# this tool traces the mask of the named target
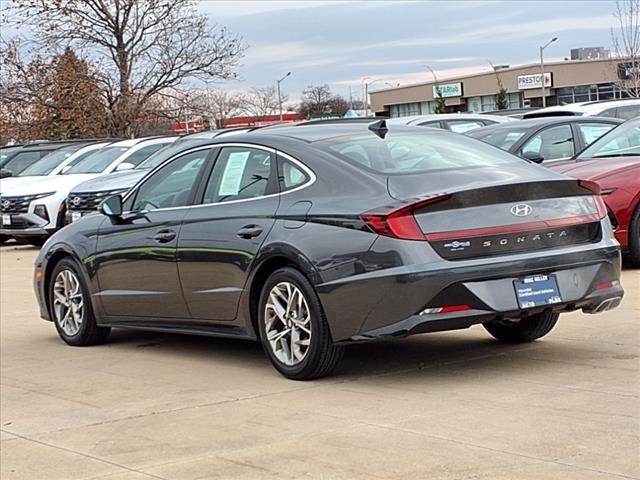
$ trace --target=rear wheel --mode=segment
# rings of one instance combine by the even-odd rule
[[[64,258],[53,269],[49,286],[49,306],[58,334],[67,344],[75,346],[87,346],[103,342],[110,332],[110,328],[97,326],[90,302],[90,294],[86,284],[75,261],[69,258]]]
[[[318,297],[310,282],[298,271],[292,268],[282,268],[273,273],[266,282],[262,290],[259,307],[259,327],[262,344],[274,367],[287,378],[297,380],[308,380],[328,375],[336,367],[343,355],[344,347],[333,344],[327,321]]]
[[[553,329],[559,317],[559,313],[545,312],[540,313],[509,324],[496,322],[483,324],[486,330],[494,337],[500,341],[511,343],[524,343],[533,341],[546,335]]]
[[[636,209],[631,219],[629,231],[629,258],[632,264],[637,267],[640,267],[640,204]]]
[[[10,237],[6,235],[0,235],[0,245],[2,245],[11,238],[12,237]]]

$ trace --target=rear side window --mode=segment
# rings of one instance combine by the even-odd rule
[[[595,123],[578,123],[578,127],[584,139],[586,145],[590,144],[612,129],[615,125],[611,124]]]
[[[272,185],[274,175],[272,174],[273,158],[270,152],[259,149],[244,147],[225,147],[221,151],[217,159],[205,190],[203,203],[216,203],[260,197],[273,192],[274,189]]]
[[[281,193],[295,188],[305,183],[309,180],[309,176],[299,167],[293,163],[280,157],[279,158],[279,166],[280,170],[279,174],[280,188]]]
[[[468,134],[472,137],[477,138],[485,142],[507,151],[526,134],[526,130],[505,130],[501,129],[488,133],[484,132],[481,130]]]
[[[465,120],[456,120],[452,121],[448,121],[447,123],[450,130],[457,133],[464,133],[470,130],[483,127],[484,126],[483,122],[479,121]]]
[[[443,169],[496,165],[522,161],[491,146],[463,136],[458,136],[447,133],[395,133],[391,131],[383,140],[374,134],[336,138],[317,143],[319,147],[323,147],[338,157],[358,166],[362,166],[377,172],[387,174],[408,174]]]

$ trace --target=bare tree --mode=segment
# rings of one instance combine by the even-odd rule
[[[329,85],[325,84],[323,85],[309,85],[303,90],[301,100],[299,111],[307,117],[330,114],[331,112],[331,106],[332,94]]]
[[[618,70],[619,84],[620,88],[632,97],[640,97],[640,0],[616,0],[616,9],[614,15],[618,22],[617,31],[612,26],[611,33],[613,46],[616,58],[619,63],[615,64]]]
[[[274,86],[268,87],[252,87],[244,98],[244,110],[250,115],[262,118],[275,113],[278,109],[279,105],[277,92]],[[286,95],[281,95],[283,104],[288,99]]]
[[[197,11],[194,0],[33,0],[27,1],[13,0],[8,9],[10,20],[19,26],[29,26],[35,33],[34,37],[46,48],[56,45],[69,46],[92,60],[108,110],[112,134],[123,136],[130,134],[134,122],[143,113],[146,102],[156,95],[181,86],[193,79],[209,80],[236,79],[234,70],[244,50],[241,39],[223,27],[209,24],[207,17]]]
[[[240,93],[226,91],[226,90],[219,89],[206,92],[206,103],[208,112],[211,118],[215,121],[217,128],[224,128],[228,119],[234,116],[240,115],[245,105],[245,96]]]

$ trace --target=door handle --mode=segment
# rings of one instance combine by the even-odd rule
[[[263,228],[259,226],[255,225],[248,225],[238,230],[237,234],[240,238],[247,239],[254,238],[258,236],[263,232]]]
[[[156,242],[161,243],[166,243],[172,241],[176,236],[176,232],[172,230],[165,230],[158,232],[153,238]]]

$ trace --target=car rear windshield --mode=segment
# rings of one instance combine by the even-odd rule
[[[49,154],[20,172],[17,176],[42,176],[47,175],[53,171],[58,166],[82,146],[73,146],[60,149]]]
[[[106,147],[101,149],[74,165],[63,174],[67,175],[74,174],[97,173],[101,173],[117,158],[129,149],[131,147],[120,146],[122,147]]]
[[[409,174],[444,169],[494,165],[521,162],[518,158],[491,146],[459,134],[446,133],[430,134],[418,133],[399,133],[394,135],[390,132],[383,140],[372,133],[355,137],[340,137],[322,142],[331,152],[353,164],[385,174]]]
[[[507,129],[499,128],[501,129],[496,129],[486,132],[481,129],[473,131],[468,133],[469,136],[473,137],[495,146],[504,150],[508,150],[525,135],[526,131],[525,129]]]
[[[640,120],[631,120],[613,129],[608,133],[601,137],[583,151],[577,158],[581,159],[618,156],[640,156]]]

